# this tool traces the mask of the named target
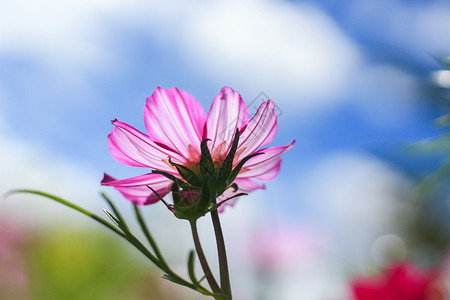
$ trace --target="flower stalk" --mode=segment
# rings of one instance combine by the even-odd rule
[[[221,287],[224,293],[227,297],[227,299],[231,300],[232,296],[230,280],[228,265],[226,250],[224,239],[219,217],[217,210],[211,211],[211,216],[215,234],[216,238],[217,247],[219,260],[220,276]]]
[[[190,221],[191,230],[193,238],[196,251],[205,276],[213,292],[218,294],[222,294],[222,291],[212,273],[201,245],[198,233],[197,225],[196,221]]]

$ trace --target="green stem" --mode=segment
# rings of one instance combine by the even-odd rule
[[[217,294],[222,294],[222,291],[218,285],[212,273],[205,256],[199,239],[196,221],[190,221],[191,229],[195,246],[196,251],[201,265],[204,272],[206,278],[213,292]]]
[[[216,238],[218,252],[220,272],[220,277],[221,287],[223,291],[227,297],[226,299],[231,300],[232,296],[228,266],[227,257],[224,239],[219,217],[217,210],[211,211],[211,216]]]

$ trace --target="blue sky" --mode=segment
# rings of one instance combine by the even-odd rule
[[[84,1],[21,0],[0,2],[0,114],[1,192],[16,187],[32,187],[58,192],[83,204],[94,207],[85,197],[95,197],[104,170],[120,178],[141,174],[143,170],[135,170],[115,162],[108,152],[106,137],[112,128],[110,120],[116,118],[143,130],[143,110],[145,99],[158,86],[168,88],[175,86],[194,95],[207,111],[214,96],[226,85],[240,92],[248,104],[262,91],[276,102],[282,112],[279,118],[279,132],[272,145],[282,145],[296,139],[295,149],[286,154],[280,175],[265,194],[258,193],[267,212],[272,205],[297,222],[308,220],[314,224],[340,224],[343,233],[352,226],[339,223],[340,218],[370,213],[370,208],[386,210],[375,203],[379,197],[396,199],[400,195],[390,193],[393,187],[387,179],[394,178],[407,185],[435,163],[404,154],[403,145],[440,133],[430,122],[447,111],[448,106],[431,81],[431,73],[440,68],[438,60],[448,54],[450,47],[450,4],[446,1],[343,1],[282,1],[262,0],[240,1]],[[377,192],[361,211],[333,211],[332,207],[342,208],[367,195],[367,191]],[[384,230],[377,222],[371,224],[375,236]],[[355,182],[366,172],[368,177],[355,187]],[[296,191],[293,198],[291,188],[300,186],[306,189]],[[348,199],[332,198],[344,193]]]

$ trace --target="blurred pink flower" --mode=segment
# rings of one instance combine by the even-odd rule
[[[357,278],[352,283],[352,287],[354,294],[356,300],[443,300],[447,299],[445,295],[444,289],[440,282],[441,272],[437,270],[432,270],[426,271],[415,268],[411,263],[405,262],[401,262],[393,265],[387,268],[381,277],[369,278]]]
[[[254,153],[265,153],[251,158],[243,167],[234,181],[238,186],[238,190],[227,189],[218,199],[219,202],[239,193],[248,193],[257,189],[264,189],[264,185],[256,183],[253,179],[268,181],[274,179],[279,173],[282,154],[293,148],[294,140],[286,146],[271,147],[261,150],[257,150],[272,141],[277,131],[277,117],[274,111],[275,104],[269,100],[261,104],[254,117],[250,120],[247,106],[237,92],[228,87],[224,87],[219,94],[215,97],[208,115],[200,104],[188,93],[175,88],[169,89],[157,88],[153,95],[148,97],[144,111],[144,120],[148,135],[125,123],[115,120],[111,122],[116,126],[108,137],[110,152],[117,161],[129,166],[148,168],[169,173],[181,179],[177,170],[170,162],[182,165],[198,174],[202,140],[209,139],[208,145],[216,170],[221,166],[231,147],[236,130],[239,129],[239,143],[233,163],[233,168],[245,157]],[[160,199],[147,187],[150,186],[162,197],[169,193],[173,182],[160,174],[148,173],[143,175],[118,181],[106,173],[101,184],[113,186],[127,199],[135,204],[144,205],[155,203]]]
[[[24,250],[28,240],[26,235],[17,225],[12,222],[6,222],[3,219],[0,223],[0,299],[29,299],[26,296],[29,286],[28,277],[26,271],[25,251]]]
[[[270,222],[270,220],[265,220],[265,224],[259,226],[252,235],[250,249],[251,258],[259,268],[263,268],[270,271],[278,268],[283,269],[304,267],[318,256],[318,254],[324,243],[323,235],[318,228],[289,223],[284,220],[280,222]]]

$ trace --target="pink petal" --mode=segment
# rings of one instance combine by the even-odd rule
[[[161,147],[150,140],[149,137],[128,124],[115,120],[111,123],[116,126],[108,137],[109,145],[109,149],[113,157],[119,162],[129,166],[145,167],[172,172],[177,172],[174,168],[168,165],[168,157],[172,157],[175,162],[184,163],[184,159],[174,152],[170,150]]]
[[[117,180],[105,173],[101,185],[113,186],[117,190],[128,200],[135,204],[142,205],[152,204],[158,202],[159,198],[147,186],[151,187],[162,197],[168,194],[171,190],[172,181],[161,175],[152,173],[121,180]]]
[[[265,153],[252,158],[244,165],[241,171],[238,175],[238,178],[253,178],[264,181],[269,181],[274,179],[278,174],[280,169],[281,161],[281,155],[287,151],[292,150],[295,140],[286,146],[270,147],[259,151],[256,153]]]
[[[240,157],[241,158],[247,156],[255,151],[259,148],[271,142],[275,136],[278,127],[277,124],[277,116],[274,110],[275,106],[274,102],[269,100],[261,104],[253,118],[249,122],[247,126],[241,135],[239,142],[238,149],[244,149]]]
[[[200,149],[200,145],[203,135],[204,127],[206,120],[206,114],[202,106],[189,94],[176,88],[169,89],[163,89],[158,87],[155,91],[152,96],[148,97],[144,112],[145,123],[150,139],[163,144],[179,153],[189,161],[198,162],[194,160],[199,160]],[[196,149],[198,155],[193,156],[192,149]]]
[[[250,179],[241,179],[239,178],[234,181],[238,186],[238,189],[235,193],[232,188],[229,189],[225,191],[222,195],[217,198],[218,203],[237,194],[242,193],[249,193],[257,189],[265,189],[265,185],[261,185]],[[236,197],[222,204],[218,209],[219,212],[223,212],[224,208],[227,206],[233,206],[235,203],[240,197]]]
[[[241,97],[239,93],[228,87],[223,87],[220,94],[215,97],[209,112],[206,127],[204,138],[212,139],[209,145],[213,158],[226,155],[232,142],[236,129],[242,130],[244,126],[248,124],[248,110],[247,106]],[[220,153],[216,153],[217,149]]]

